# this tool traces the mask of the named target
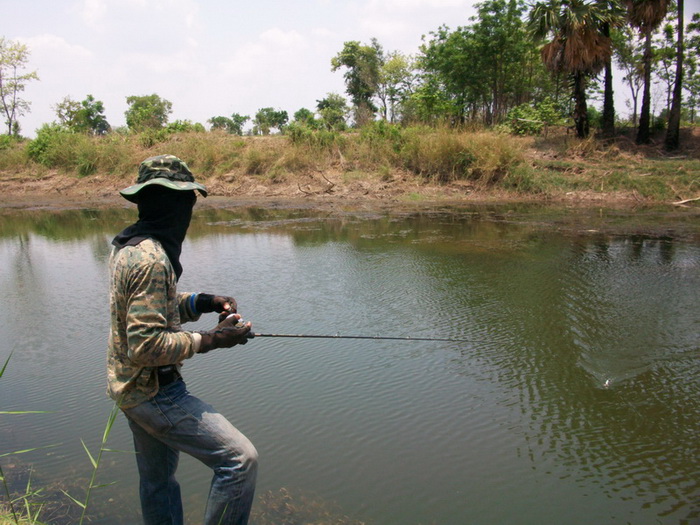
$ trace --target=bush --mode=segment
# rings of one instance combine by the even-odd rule
[[[37,132],[37,137],[28,144],[27,149],[27,153],[30,159],[38,163],[48,166],[52,163],[52,151],[61,140],[62,135],[70,133],[67,129],[57,124],[44,124]]]
[[[285,128],[285,135],[288,136],[291,143],[298,146],[309,146],[316,149],[331,149],[336,146],[341,146],[344,142],[344,137],[340,132],[326,129],[314,129],[304,125],[293,122]]]
[[[0,150],[3,150],[8,149],[13,145],[17,143],[17,139],[14,137],[10,135],[0,135]]]
[[[448,130],[435,130],[425,127],[415,127],[407,131],[405,145],[402,151],[401,156],[406,167],[416,173],[427,178],[436,178],[441,182],[447,182],[457,179],[467,178],[469,169],[474,159],[462,140],[462,135]]]
[[[539,134],[549,126],[557,123],[562,120],[562,110],[550,99],[548,98],[543,101],[536,104],[522,104],[511,109],[508,113],[507,117],[508,123],[511,133],[522,135],[532,135]]]
[[[401,153],[405,167],[424,177],[435,178],[441,182],[449,182],[455,180],[471,180],[486,184],[491,184],[506,177],[523,162],[523,155],[517,144],[511,139],[498,133],[459,133],[449,130],[433,130],[429,128],[411,128],[406,135],[406,144]]]
[[[524,104],[513,108],[508,113],[507,117],[510,129],[512,133],[522,135],[533,135],[541,133],[544,127],[544,123],[540,118],[538,111],[531,104]]]
[[[28,143],[26,150],[29,159],[48,168],[74,171],[80,176],[88,176],[102,169],[110,173],[116,173],[123,174],[133,169],[134,163],[139,164],[135,156],[141,153],[126,137],[116,134],[103,137],[91,137],[82,133],[75,133],[57,124],[45,124],[38,130],[36,138]]]

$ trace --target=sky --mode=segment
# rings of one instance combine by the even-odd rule
[[[31,112],[20,118],[21,135],[32,137],[42,124],[57,120],[54,107],[67,96],[81,102],[89,93],[104,103],[106,120],[114,127],[125,125],[126,97],[156,94],[172,103],[170,121],[186,119],[206,125],[208,118],[236,113],[252,117],[263,106],[287,111],[290,117],[301,107],[315,110],[317,101],[332,93],[346,94],[342,70],[331,72],[331,59],[341,51],[345,41],[356,40],[367,44],[376,37],[385,50],[416,54],[424,36],[444,25],[453,28],[469,24],[477,0],[189,0],[0,0],[0,36],[26,44],[30,51],[28,71],[35,70],[41,80],[28,83],[23,98],[31,102]]]
[[[40,125],[57,120],[54,107],[66,97],[82,102],[89,94],[105,104],[105,116],[112,127],[125,126],[126,97],[156,94],[172,103],[171,121],[184,119],[205,124],[210,117],[237,114],[253,117],[261,107],[287,111],[290,117],[302,107],[315,111],[317,101],[334,92],[346,96],[342,69],[332,73],[330,60],[342,50],[344,42],[354,40],[367,44],[375,37],[387,52],[399,51],[409,55],[417,53],[424,37],[444,24],[452,29],[470,24],[478,0],[251,0],[244,2],[237,0],[0,0],[0,36],[26,44],[30,51],[28,71],[36,71],[41,80],[28,83],[23,99],[31,101],[31,111],[20,118],[21,134],[32,138]],[[616,111],[624,115],[624,89],[618,84],[616,91]],[[700,0],[686,0],[686,19],[700,10]]]

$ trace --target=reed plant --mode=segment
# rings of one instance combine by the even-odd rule
[[[0,479],[6,502],[0,502],[0,525],[43,525],[40,516],[45,504],[41,499],[43,489],[34,488],[31,481],[31,472],[23,493],[19,494],[12,494],[7,478],[0,463]],[[115,402],[113,406],[103,433],[102,440],[97,454],[93,455],[81,438],[81,442],[92,466],[92,473],[84,496],[81,500],[65,491],[61,491],[82,510],[78,522],[81,525],[89,519],[88,510],[93,490],[115,484],[113,483],[97,483],[97,473],[104,453],[117,451],[107,448],[106,444],[113,425],[119,412],[119,403]],[[50,445],[19,450],[0,454],[0,459],[10,456],[58,446],[58,444]],[[0,415],[36,414],[47,413],[46,411],[0,411]],[[0,380],[3,376],[12,356],[10,354],[0,370]]]
[[[38,519],[42,505],[36,502],[41,490],[34,489],[31,484],[31,476],[30,476],[23,494],[17,495],[13,495],[10,490],[7,477],[0,463],[0,480],[2,484],[4,494],[7,500],[0,508],[0,524],[8,523],[21,524],[38,524],[42,523]],[[49,447],[44,446],[25,449],[0,454],[0,459],[14,455],[26,453]],[[0,411],[0,415],[13,415],[47,413],[42,411]],[[0,380],[3,376],[13,354],[10,354],[0,370]]]

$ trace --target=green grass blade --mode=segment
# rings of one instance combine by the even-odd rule
[[[93,457],[83,440],[81,438],[81,442],[83,447],[89,458],[94,469],[97,469],[97,462]]]
[[[53,447],[59,446],[61,444],[54,444],[52,445],[44,446],[15,451],[2,454],[0,454],[0,458],[12,455],[26,453]]]
[[[0,414],[5,415],[9,415],[28,414],[34,414],[53,413],[49,411],[0,411]]]
[[[11,352],[4,364],[2,368],[1,370],[0,368],[0,378],[2,377],[9,362],[11,357],[12,357],[12,352]]]
[[[120,411],[118,406],[119,405],[115,404],[112,409],[105,429],[103,435],[103,443],[105,443],[110,433],[117,416]]]
[[[95,485],[93,488],[101,488],[109,486],[114,485],[118,482],[114,481],[112,482]]]
[[[67,492],[64,490],[61,491],[66,495],[66,496],[83,509],[85,509],[85,504],[82,502],[73,497]]]

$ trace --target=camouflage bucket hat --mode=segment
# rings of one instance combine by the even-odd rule
[[[205,198],[207,195],[207,190],[202,184],[195,182],[194,177],[186,163],[175,156],[171,155],[159,155],[144,160],[140,165],[136,184],[128,187],[119,192],[123,197],[132,202],[137,202],[138,198],[136,194],[146,186],[156,184],[175,190],[198,190]]]

